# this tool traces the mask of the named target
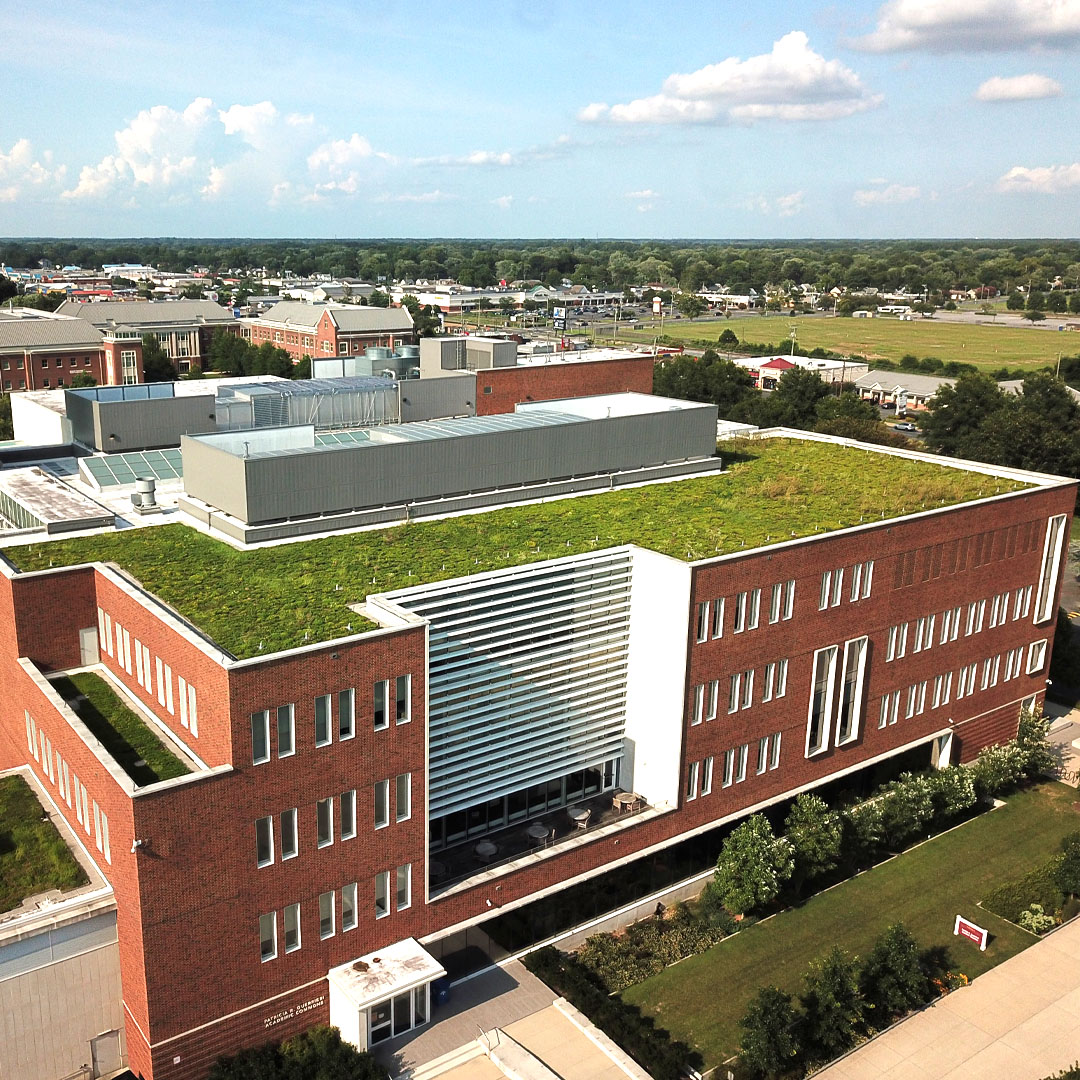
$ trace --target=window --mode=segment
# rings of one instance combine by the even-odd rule
[[[294,708],[292,704],[277,707],[277,723],[278,757],[283,758],[295,754],[295,729]]]
[[[907,622],[892,627],[888,630],[886,657],[887,662],[904,657],[906,653],[908,626]]]
[[[339,741],[344,741],[353,737],[355,733],[355,691],[351,688],[338,692],[338,733]]]
[[[333,844],[333,797],[317,801],[317,846],[321,848]]]
[[[697,798],[699,779],[699,762],[695,761],[689,764],[685,798],[686,796],[686,801],[692,801]]]
[[[397,822],[405,821],[411,817],[411,772],[397,775],[396,780],[395,803],[395,817]]]
[[[389,780],[376,781],[374,789],[375,801],[374,817],[376,830],[385,827],[389,824]]]
[[[1045,639],[1031,643],[1028,649],[1027,665],[1026,670],[1026,674],[1035,674],[1042,671],[1045,661],[1047,642]]]
[[[1023,648],[1022,646],[1009,651],[1006,655],[1006,660],[1004,680],[1008,681],[1020,675],[1023,658]]]
[[[776,676],[776,680],[775,697],[779,699],[786,695],[786,687],[788,671],[788,659],[782,659],[777,662],[776,667],[777,671]]]
[[[388,681],[384,680],[374,683],[374,730],[382,730],[387,728],[389,724],[387,704],[389,685]]]
[[[691,717],[691,726],[699,725],[703,719],[704,713],[705,685],[696,685],[694,689],[693,707]]]
[[[396,683],[396,701],[395,720],[397,724],[403,724],[411,721],[411,675],[397,676]]]
[[[844,572],[843,567],[835,570],[825,571],[822,576],[821,590],[819,604],[819,610],[823,610],[831,606],[834,607],[839,605],[842,599]]]
[[[703,764],[701,790],[702,797],[711,793],[713,780],[714,760],[713,756],[709,756],[704,759]]]
[[[863,637],[845,642],[843,662],[843,677],[835,743],[839,746],[857,739],[859,734],[864,686],[865,665],[868,638]]]
[[[786,621],[791,619],[793,615],[793,609],[795,590],[795,579],[789,579],[784,583],[783,596],[783,610],[782,619]]]
[[[777,583],[771,586],[769,613],[769,623],[773,624],[780,621],[782,612],[782,595],[784,586],[783,583]]]
[[[935,616],[921,617],[915,620],[915,631],[913,649],[913,654],[932,648],[934,631]]]
[[[257,819],[256,824],[257,867],[262,867],[272,864],[274,860],[273,831],[273,819],[270,815]]]
[[[735,783],[740,783],[744,781],[747,773],[748,751],[748,744],[744,744],[738,748],[735,778]]]
[[[852,569],[851,585],[849,599],[852,602],[868,598],[871,593],[874,562],[871,560],[855,565]]]
[[[761,592],[761,588],[750,589],[748,620],[748,629],[752,630],[757,628],[759,624]]]
[[[958,700],[969,695],[974,692],[977,669],[977,663],[971,663],[958,671],[956,700]]]
[[[274,959],[277,954],[276,911],[259,917],[260,949],[261,961],[265,962]]]
[[[335,892],[322,892],[319,897],[320,939],[326,939],[334,935],[335,931]]]
[[[340,839],[345,840],[356,837],[356,794],[355,789],[344,792],[340,796]]]
[[[716,718],[718,710],[718,702],[719,680],[711,680],[708,685],[708,689],[706,703],[707,705],[705,717],[706,721],[711,721]]]
[[[1001,608],[1001,595],[996,595],[992,598],[989,622],[989,627],[993,630],[999,623],[999,619]],[[1007,593],[1006,595],[1006,607],[1007,605]]]
[[[383,871],[375,875],[375,915],[377,919],[387,916],[389,912],[389,871]]]
[[[819,610],[824,610],[828,608],[832,589],[832,570],[823,571],[821,582],[819,601]]]
[[[706,641],[708,637],[709,623],[710,603],[706,601],[697,603],[696,641],[699,643]]]
[[[749,708],[753,703],[754,669],[750,670],[743,672],[742,687],[742,709]]]
[[[357,883],[351,883],[342,887],[341,894],[341,927],[343,933],[357,927]]]
[[[728,713],[734,713],[739,709],[741,678],[741,673],[735,673],[730,676],[729,691],[729,700]]]
[[[747,629],[752,630],[759,626],[761,591],[759,587],[736,594],[733,632],[740,633]]]
[[[935,676],[932,698],[932,708],[936,708],[948,704],[950,700],[952,676],[951,672],[946,674]]]
[[[254,765],[270,761],[269,736],[269,714],[266,710],[251,714],[252,760]]]
[[[762,690],[762,702],[765,703],[771,701],[774,693],[776,665],[775,662],[765,664],[763,679]]]
[[[282,812],[280,816],[280,831],[281,857],[282,861],[295,857],[298,852],[297,817],[297,809],[293,808]]]
[[[769,770],[774,770],[778,767],[780,758],[781,738],[782,733],[776,732],[771,737],[771,748]]]
[[[900,691],[893,691],[882,696],[879,718],[879,729],[897,723],[900,697]]]
[[[406,864],[397,868],[396,875],[396,906],[398,911],[408,908],[411,903],[411,864]]]
[[[942,614],[942,620],[940,640],[940,644],[945,644],[950,641],[956,641],[958,636],[961,611],[960,607],[945,610]]]
[[[1047,529],[1035,607],[1034,623],[1039,624],[1054,616],[1054,603],[1058,580],[1062,547],[1065,537],[1066,515],[1057,515],[1049,519]]]
[[[297,902],[286,906],[283,913],[284,917],[284,950],[286,954],[297,950],[301,947],[300,924],[300,907]]]
[[[732,785],[734,776],[734,765],[735,753],[734,749],[725,750],[724,761],[724,773],[722,783],[722,787],[728,787]]]
[[[723,633],[723,622],[724,618],[725,602],[724,598],[718,598],[712,601],[712,615],[711,636],[715,639],[721,638]]]
[[[315,697],[315,746],[320,747],[332,743],[331,722],[331,695],[327,694]]]
[[[770,740],[769,736],[765,736],[759,739],[758,759],[756,773],[760,775],[766,772],[768,766],[769,748]]]
[[[1015,621],[1021,618],[1027,618],[1030,613],[1030,609],[1033,590],[1033,586],[1029,586],[1018,588],[1015,595],[1014,605],[1013,620]]]
[[[735,598],[735,603],[733,633],[742,633],[746,628],[747,602],[747,592],[739,592]]]
[[[828,744],[830,723],[833,706],[835,672],[838,650],[838,646],[830,646],[815,652],[811,693],[808,718],[806,749],[806,757],[822,751]]]

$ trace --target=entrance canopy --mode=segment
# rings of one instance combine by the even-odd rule
[[[432,981],[446,974],[445,969],[414,938],[409,938],[330,970],[327,976],[332,989],[340,992],[356,1009],[365,1009],[376,1003]]]

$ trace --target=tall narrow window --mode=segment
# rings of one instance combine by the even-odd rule
[[[754,670],[751,669],[744,672],[742,678],[742,695],[741,708],[746,709],[752,705],[753,698],[754,676]]]
[[[254,764],[266,763],[270,758],[269,725],[269,714],[267,710],[251,714],[252,760]]]
[[[780,759],[781,739],[782,732],[776,732],[771,737],[770,760],[769,767],[770,771],[774,770],[778,767]]]
[[[389,898],[390,876],[389,871],[383,871],[375,875],[375,915],[376,919],[389,915]]]
[[[806,757],[819,752],[827,746],[833,705],[835,674],[838,650],[836,645],[815,651],[807,730]]]
[[[260,952],[262,963],[276,958],[277,952],[276,911],[260,916],[259,921],[260,945]]]
[[[356,793],[354,789],[342,793],[339,798],[340,812],[340,836],[343,841],[356,837]]]
[[[762,774],[767,771],[768,763],[769,746],[770,740],[768,736],[763,736],[759,741],[757,768],[757,774]]]
[[[409,907],[411,903],[411,863],[397,867],[396,876],[396,906],[399,911]]]
[[[282,758],[290,756],[295,753],[295,729],[294,708],[292,704],[278,706],[276,715],[277,721],[278,757]]]
[[[718,702],[719,680],[711,680],[708,685],[708,689],[706,699],[706,713],[705,717],[706,721],[711,721],[716,718],[718,710]]]
[[[735,599],[733,633],[740,633],[746,630],[747,606],[748,593],[744,591],[736,594]]]
[[[1030,644],[1028,651],[1026,673],[1030,675],[1041,672],[1045,664],[1047,641],[1044,639]]]
[[[320,931],[320,938],[325,939],[334,935],[335,929],[335,895],[333,891],[321,893],[319,897]]]
[[[783,620],[786,621],[791,619],[793,615],[793,610],[795,590],[795,579],[790,579],[784,583],[783,614]]]
[[[357,883],[350,883],[342,887],[341,894],[341,930],[345,932],[355,928],[357,924]]]
[[[331,727],[331,695],[327,694],[315,697],[315,743],[317,747],[326,745],[332,742]]]
[[[776,667],[775,663],[766,663],[764,670],[762,684],[762,702],[765,703],[772,701],[775,681],[775,673]]]
[[[272,815],[256,819],[256,832],[257,866],[262,867],[272,864],[274,860],[273,829],[273,820]]]
[[[300,907],[298,903],[288,904],[284,909],[284,953],[294,952],[301,947],[300,924]]]
[[[710,607],[710,603],[706,601],[697,603],[696,640],[699,643],[706,641],[708,636]]]
[[[692,801],[697,798],[699,779],[699,762],[695,761],[689,763],[685,796],[686,801]]]
[[[349,688],[338,693],[338,736],[340,741],[344,741],[353,737],[355,732],[355,689]]]
[[[863,568],[862,564],[855,564],[852,568],[850,584],[850,590],[849,601],[854,602],[860,599],[861,591]]]
[[[776,698],[783,698],[786,694],[786,688],[788,672],[788,658],[777,661],[777,669],[775,695]]]
[[[771,586],[769,613],[769,623],[774,624],[781,620],[782,606],[783,583],[777,583]]]
[[[760,612],[761,588],[755,588],[750,590],[748,615],[747,624],[749,630],[756,629],[759,624]]]
[[[735,779],[736,783],[740,783],[744,781],[747,773],[748,753],[748,744],[744,744],[738,748]]]
[[[724,773],[722,783],[722,787],[728,787],[732,785],[734,778],[735,749],[730,749],[725,751],[724,760]]]
[[[723,628],[725,605],[725,598],[718,598],[713,600],[712,605],[712,615],[711,636],[715,639],[721,638],[723,633]]]
[[[282,812],[280,816],[281,859],[284,861],[297,855],[298,851],[297,818],[297,808],[292,808]]]
[[[396,689],[396,700],[395,719],[397,724],[403,724],[409,722],[411,718],[411,675],[397,676],[395,681]]]
[[[389,683],[385,679],[374,683],[374,730],[382,730],[388,727],[389,722],[388,703]]]
[[[737,711],[739,707],[740,697],[741,677],[741,673],[735,673],[730,676],[729,691],[729,703],[728,710],[729,714]]]
[[[333,797],[317,801],[317,846],[321,848],[333,844]]]
[[[396,779],[395,808],[395,817],[397,822],[405,821],[411,817],[411,772],[397,775]]]
[[[705,686],[699,684],[693,688],[693,703],[691,717],[691,726],[699,725],[702,721],[704,716],[704,708]]]
[[[867,641],[866,636],[845,642],[843,662],[843,678],[836,735],[836,742],[838,746],[858,739],[862,708]]]
[[[1034,623],[1038,624],[1047,620],[1053,616],[1062,548],[1065,536],[1066,514],[1049,518],[1046,535],[1038,588],[1036,596]]]
[[[389,823],[389,780],[376,781],[374,788],[374,819],[375,829],[386,827]]]
[[[825,570],[822,575],[819,602],[819,610],[824,610],[828,608],[832,590],[832,570]]]
[[[711,793],[713,780],[714,762],[713,756],[707,756],[703,762],[701,789],[702,797]]]

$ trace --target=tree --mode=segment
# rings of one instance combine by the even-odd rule
[[[1027,309],[1022,314],[1022,318],[1023,318],[1033,323],[1045,320],[1045,314],[1043,311],[1036,309]]]
[[[88,372],[78,372],[72,377],[71,384],[72,389],[93,387],[97,385],[95,378]]]
[[[242,375],[248,373],[254,348],[246,339],[223,328],[214,330],[208,352],[208,357],[213,370],[234,375]]]
[[[1005,394],[990,375],[980,372],[964,372],[954,385],[943,385],[929,401],[926,409],[918,420],[928,446],[935,451],[954,456],[979,458],[983,448],[981,428],[987,418],[1005,405]]]
[[[930,990],[929,981],[920,962],[918,945],[914,938],[902,923],[894,923],[876,941],[862,965],[859,975],[859,985],[866,1007],[873,1012],[867,1013],[867,1020],[880,1031],[894,1019],[917,1007],[928,999]]]
[[[797,888],[808,879],[812,879],[828,872],[837,866],[842,842],[842,830],[839,817],[818,795],[801,794],[796,799],[785,821],[785,835],[792,846],[794,862],[794,879]]]
[[[685,316],[691,320],[703,314],[707,306],[706,302],[702,297],[690,292],[684,292],[679,294],[678,298],[676,302],[678,310]]]
[[[1053,868],[1051,872],[1055,885],[1066,895],[1080,895],[1080,832],[1073,832],[1062,839],[1061,846],[1063,853],[1060,860]]]
[[[751,1002],[739,1025],[742,1031],[740,1059],[754,1077],[771,1078],[781,1076],[792,1068],[797,1061],[798,1045],[796,1037],[797,1015],[790,995],[772,986],[761,988]]]
[[[268,342],[263,342],[259,347],[252,349],[249,365],[246,374],[266,374],[289,378],[293,376],[293,362],[287,351]]]
[[[292,373],[292,377],[297,380],[310,379],[312,376],[311,366],[312,362],[310,355],[304,354],[294,365]]]
[[[16,283],[6,276],[0,274],[0,304],[17,296],[18,290]]]
[[[1059,290],[1050,293],[1046,299],[1046,309],[1051,312],[1059,314],[1067,311],[1068,299],[1064,293]]]
[[[1037,704],[1031,708],[1023,708],[1020,713],[1015,741],[1017,746],[1024,755],[1023,771],[1026,776],[1032,778],[1053,772],[1056,763],[1054,755],[1050,748],[1048,737],[1050,722],[1043,714],[1041,706]]]
[[[723,349],[730,351],[738,347],[739,343],[738,336],[728,326],[719,334],[718,343]]]
[[[156,336],[150,333],[142,335],[142,357],[144,382],[157,382],[174,381],[177,376],[175,367],[165,352]]]
[[[805,977],[805,989],[800,998],[805,1014],[803,1023],[806,1048],[813,1059],[819,1061],[831,1060],[852,1046],[862,1022],[865,1006],[859,984],[858,962],[835,944],[826,956],[812,964]]]
[[[812,430],[818,419],[817,404],[829,395],[829,389],[815,371],[794,367],[784,372],[772,393],[764,393],[751,404],[749,420],[759,426],[782,426]]]
[[[1008,295],[1006,302],[1007,311],[1022,311],[1025,306],[1025,302],[1023,294],[1017,292],[1013,292]]]
[[[390,298],[388,294],[378,289],[374,289],[368,297],[368,305],[387,309],[390,305]]]
[[[412,318],[415,332],[421,337],[436,337],[441,327],[438,308],[433,305],[421,305],[418,299],[410,293],[402,296],[401,306],[409,311]],[[504,297],[500,301],[500,305],[509,298]]]
[[[731,416],[737,406],[754,396],[753,382],[748,371],[708,349],[700,359],[688,354],[667,360],[654,368],[654,393],[660,396],[716,404],[720,418]]]
[[[343,1041],[337,1028],[318,1026],[277,1046],[273,1044],[242,1050],[231,1057],[221,1057],[209,1072],[208,1080],[387,1080],[387,1072],[370,1054],[356,1050],[352,1045]]]
[[[905,772],[895,781],[885,787],[881,805],[884,836],[893,850],[898,851],[922,833],[934,816],[934,804],[930,785],[923,776]]]
[[[734,913],[746,913],[768,905],[778,896],[781,886],[792,876],[794,865],[791,844],[783,837],[776,837],[767,819],[762,814],[755,814],[738,826],[725,840],[718,858],[715,874],[716,887],[725,906]]]
[[[846,391],[838,395],[821,398],[817,403],[815,410],[819,421],[828,421],[840,419],[862,420],[880,422],[879,412],[872,402],[864,400],[855,392]]]

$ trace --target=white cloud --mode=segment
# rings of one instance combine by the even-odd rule
[[[855,47],[874,52],[925,50],[933,52],[968,51],[1010,51],[1033,46],[1069,46],[1080,43],[1080,0],[890,0],[879,9],[875,30],[849,43]]]
[[[492,204],[504,210],[510,209],[514,201],[514,196],[509,194],[498,197],[492,200]]]
[[[916,186],[906,186],[898,184],[891,184],[887,186],[856,190],[853,196],[854,202],[860,206],[896,204],[912,201],[920,197],[920,188]]]
[[[42,188],[61,182],[65,171],[63,167],[53,168],[51,152],[47,151],[38,159],[29,140],[22,137],[14,143],[9,153],[0,152],[0,202],[14,202],[25,195],[32,188],[40,192]]]
[[[643,189],[643,190],[627,192],[624,197],[631,199],[654,199],[659,197],[659,193],[650,189]]]
[[[375,197],[373,201],[379,203],[402,203],[425,204],[437,203],[457,200],[459,196],[450,194],[437,189],[429,192],[419,193],[381,194]]]
[[[218,116],[226,135],[238,135],[248,144],[258,150],[265,150],[270,146],[279,116],[278,109],[268,100],[252,105],[234,104],[226,110],[218,110]]]
[[[666,79],[660,93],[623,104],[592,103],[579,111],[578,119],[585,122],[605,121],[628,124],[684,124],[730,122],[827,120],[848,116],[879,105],[883,97],[869,92],[857,74],[837,60],[828,60],[811,49],[806,33],[794,30],[775,42],[770,53],[743,59],[731,57],[688,74],[673,74]]]
[[[515,167],[553,159],[565,155],[577,144],[569,136],[564,133],[551,142],[520,150],[495,150],[481,149],[458,155],[443,155],[413,159],[413,164],[419,166],[484,167]]]
[[[1012,168],[1000,178],[997,184],[998,191],[1009,193],[1025,193],[1056,194],[1080,186],[1080,162],[1069,164],[1030,168],[1018,166]]]
[[[805,199],[804,192],[800,190],[780,197],[776,199],[777,212],[779,216],[784,217],[794,216],[802,212],[805,208]]]
[[[1055,80],[1043,75],[1033,73],[1024,75],[1008,77],[995,76],[983,82],[976,91],[975,99],[985,102],[994,102],[1042,99],[1061,96],[1063,92],[1061,85]]]

